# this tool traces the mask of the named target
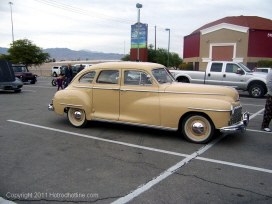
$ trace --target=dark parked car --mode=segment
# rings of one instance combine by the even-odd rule
[[[6,60],[0,60],[0,91],[8,91],[21,92],[21,90],[23,86],[23,82],[15,76],[14,72],[11,65],[10,61]]]
[[[30,72],[29,71],[27,67],[23,65],[12,65],[14,72],[16,77],[18,78],[23,82],[30,82],[31,84],[35,84],[37,80],[37,75]]]

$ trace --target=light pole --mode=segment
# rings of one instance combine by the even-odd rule
[[[12,42],[14,42],[14,37],[13,28],[13,24],[12,13],[12,9],[11,5],[13,5],[13,3],[11,2],[9,2],[10,6],[11,13],[11,17],[12,29]]]
[[[142,8],[142,4],[138,3],[136,4],[136,8],[138,8],[138,18],[137,23],[138,21],[137,35],[137,39],[138,37],[137,42],[138,47],[137,54],[137,59],[139,62],[140,56],[139,58],[140,54],[139,43],[139,38],[140,28],[139,30],[140,26],[139,27],[140,23],[140,9]]]
[[[168,44],[168,58],[167,67],[169,67],[169,56],[170,42],[170,30],[171,29],[167,28],[164,30],[169,31],[169,35]]]

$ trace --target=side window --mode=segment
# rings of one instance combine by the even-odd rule
[[[117,70],[105,70],[101,71],[98,77],[96,82],[98,83],[111,84],[118,84],[119,76],[119,71]]]
[[[222,72],[223,63],[212,63],[212,65],[210,71],[213,72]]]
[[[95,76],[95,72],[93,71],[91,72],[89,72],[85,74],[79,79],[79,83],[92,83]]]
[[[124,84],[127,85],[152,85],[152,83],[150,79],[148,78],[146,73],[139,71],[125,71],[124,74]]]
[[[231,73],[237,73],[237,71],[240,67],[235,64],[232,64],[228,63],[226,67],[226,72]]]

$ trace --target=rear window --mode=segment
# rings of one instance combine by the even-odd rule
[[[223,63],[212,63],[212,65],[210,71],[213,72],[222,72]]]

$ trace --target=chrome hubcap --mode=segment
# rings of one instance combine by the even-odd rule
[[[74,117],[76,120],[80,120],[81,119],[82,113],[79,111],[75,111],[74,113]]]
[[[198,122],[197,122],[193,124],[192,127],[192,131],[196,134],[202,134],[204,131],[204,127],[202,123]]]

